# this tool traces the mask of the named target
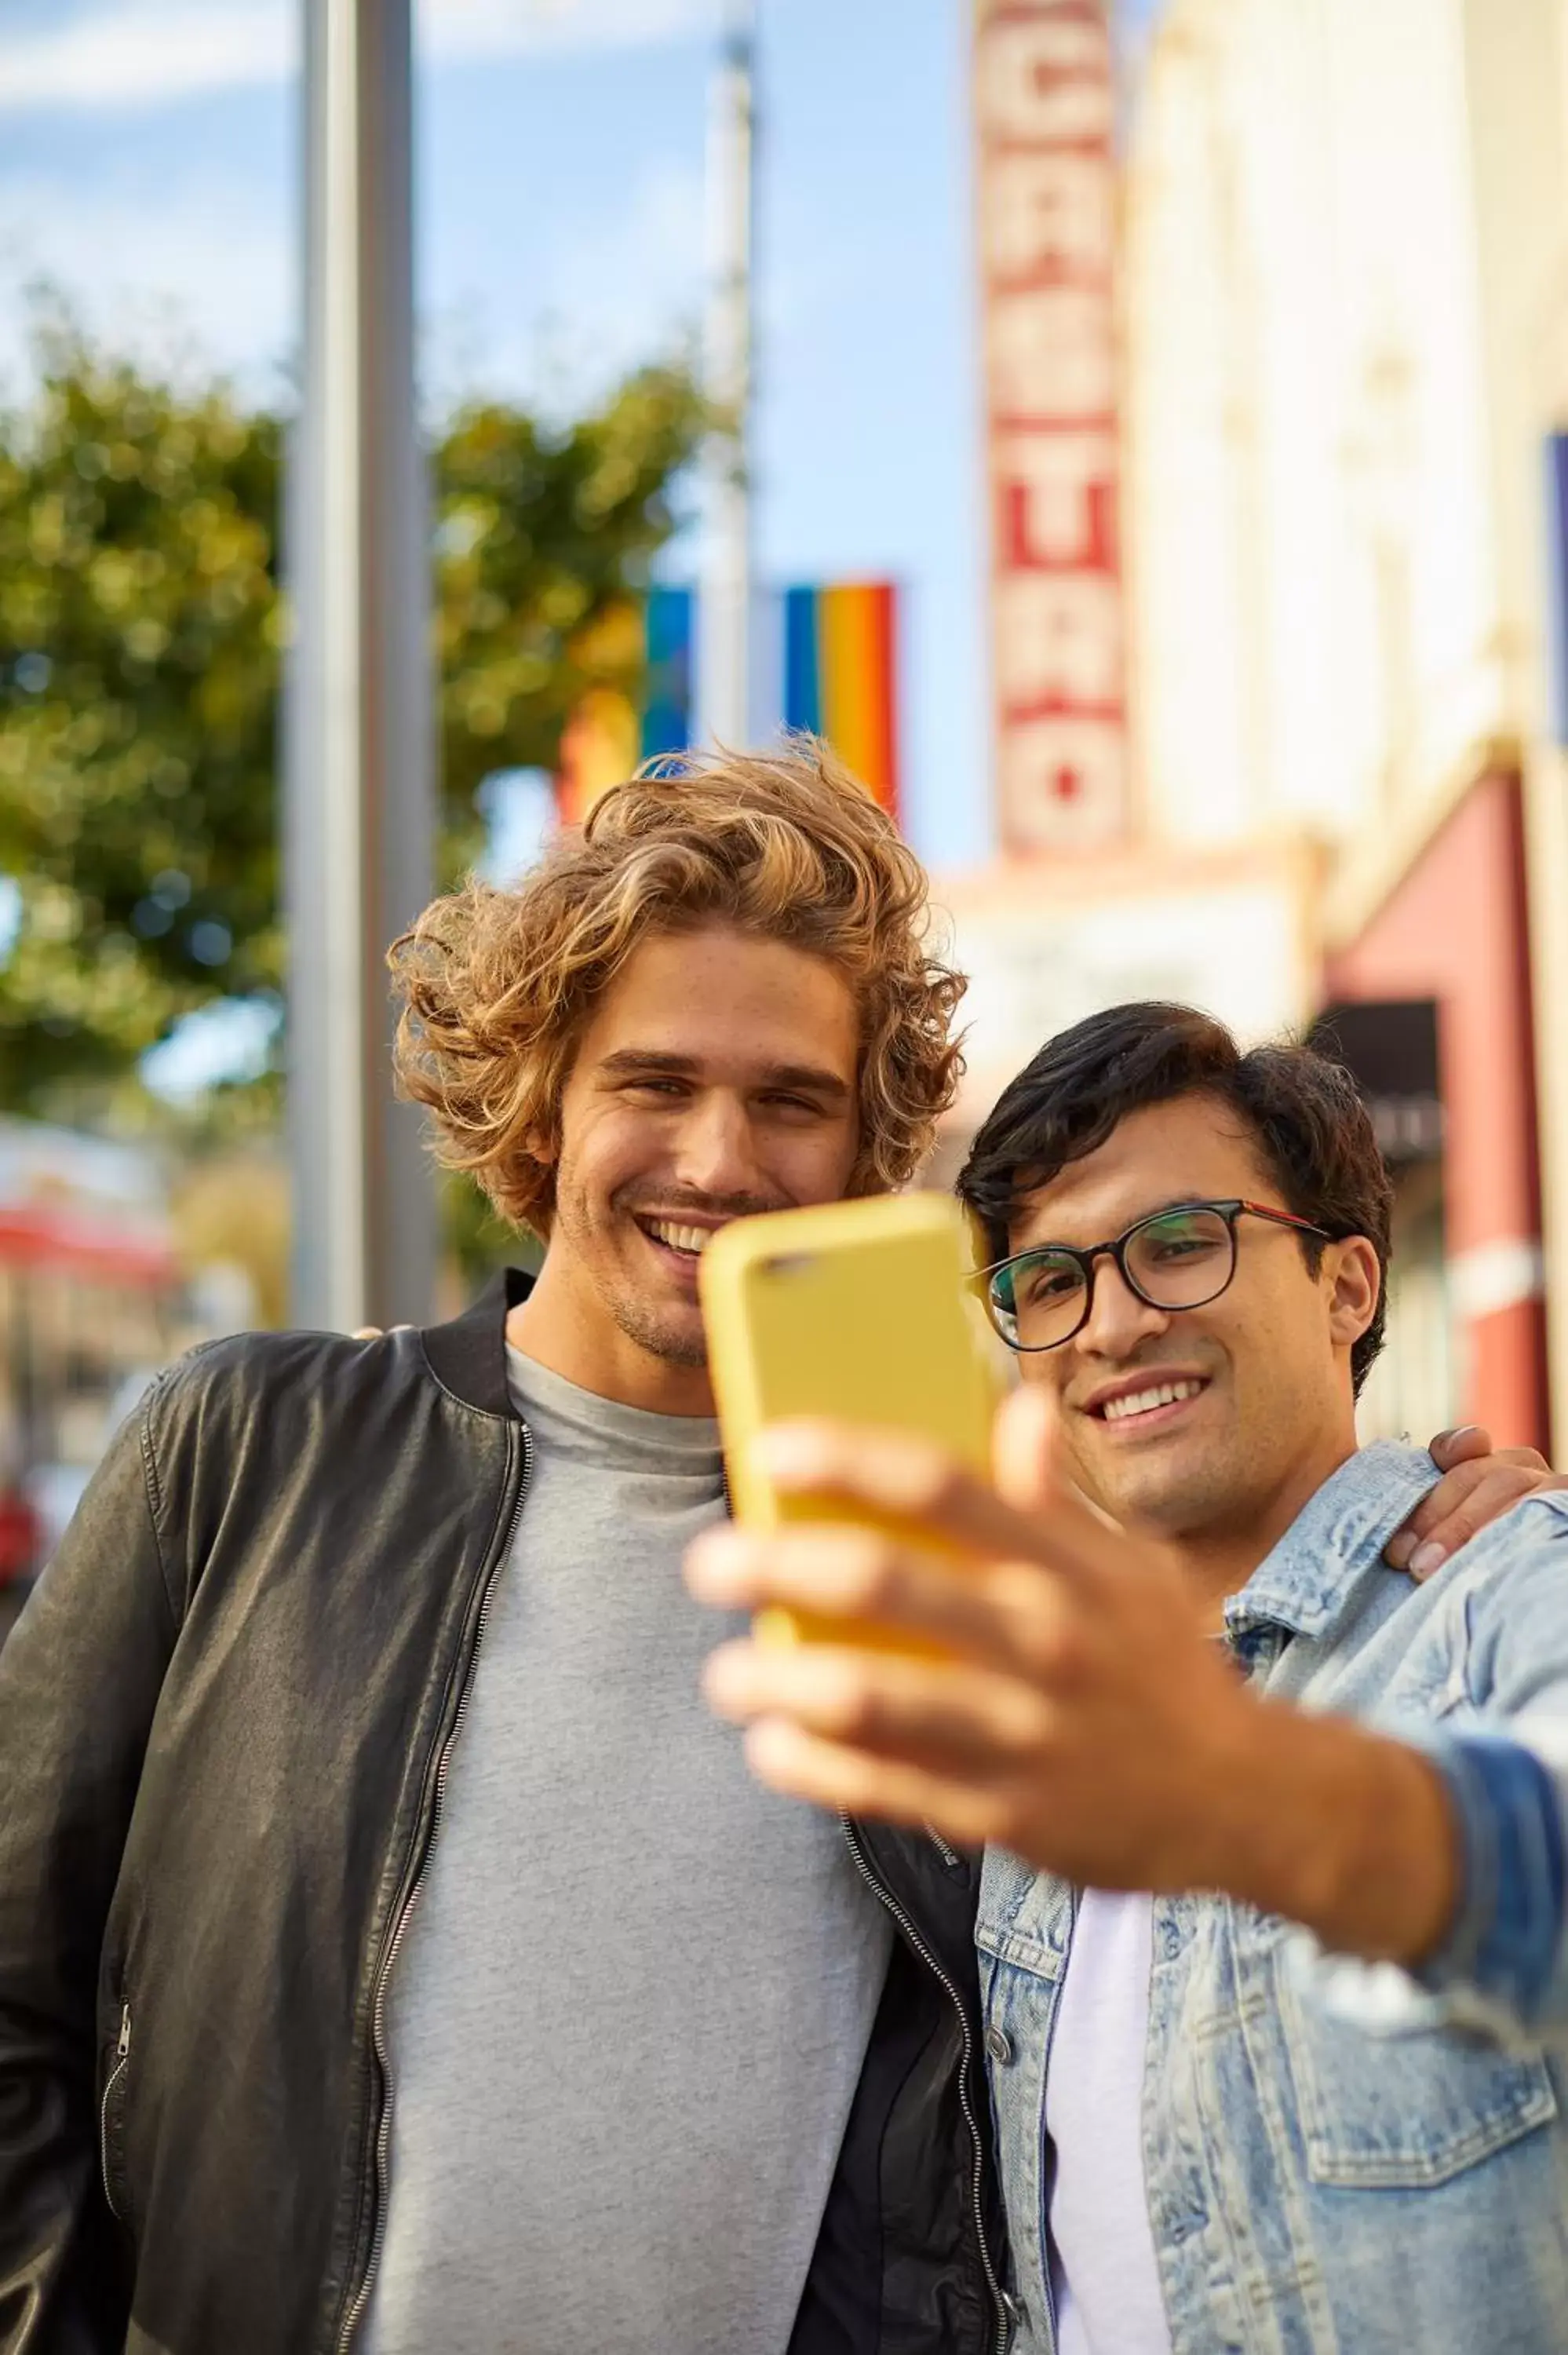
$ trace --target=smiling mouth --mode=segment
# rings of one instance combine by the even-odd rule
[[[1196,1378],[1181,1378],[1166,1381],[1153,1381],[1139,1391],[1119,1394],[1089,1411],[1095,1418],[1112,1424],[1139,1423],[1199,1396],[1208,1384]]]
[[[719,1229],[690,1226],[678,1221],[654,1218],[638,1217],[634,1222],[648,1238],[673,1256],[694,1266]]]

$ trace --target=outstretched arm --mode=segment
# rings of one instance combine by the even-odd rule
[[[802,1423],[764,1435],[778,1486],[926,1534],[937,1546],[916,1546],[858,1522],[799,1521],[767,1538],[730,1527],[706,1534],[687,1559],[693,1592],[726,1608],[777,1602],[845,1625],[844,1646],[726,1644],[711,1659],[707,1689],[719,1711],[746,1723],[753,1768],[774,1786],[833,1807],[930,1825],[961,1845],[992,1841],[1083,1884],[1160,1891],[1215,1889],[1302,1924],[1332,1956],[1403,1966],[1411,1997],[1473,2028],[1531,2035],[1568,2027],[1568,1497],[1547,1488],[1476,1540],[1461,1578],[1456,1690],[1468,1706],[1458,1719],[1399,1729],[1399,1738],[1257,1695],[1214,1643],[1176,1568],[1158,1546],[1112,1527],[1051,1476],[1044,1403],[1023,1391],[1003,1411],[995,1490],[909,1439]],[[1386,1978],[1340,1975],[1337,2000],[1387,2022],[1394,1995]],[[855,1644],[853,1625],[872,1619],[915,1647],[872,1652]]]
[[[824,1805],[930,1824],[961,1845],[992,1841],[1074,1881],[1109,1888],[1215,1889],[1299,1922],[1336,1952],[1415,1966],[1443,1945],[1461,1905],[1462,1828],[1442,1764],[1419,1747],[1258,1696],[1212,1636],[1181,1572],[1158,1544],[1112,1527],[1050,1472],[1044,1401],[1024,1391],[1010,1401],[1000,1428],[998,1493],[917,1441],[808,1423],[769,1433],[769,1470],[779,1485],[915,1529],[933,1542],[919,1548],[864,1524],[795,1523],[768,1537],[726,1528],[694,1548],[687,1576],[700,1597],[730,1606],[778,1601],[844,1624],[872,1619],[925,1651],[731,1643],[711,1660],[707,1688],[716,1708],[750,1724],[747,1753],[762,1779]]]

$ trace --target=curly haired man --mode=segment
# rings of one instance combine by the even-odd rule
[[[709,1625],[680,1584],[682,1550],[725,1507],[694,1279],[705,1235],[735,1215],[900,1185],[918,1165],[956,1080],[950,1023],[961,985],[926,947],[924,876],[882,815],[825,753],[806,745],[619,787],[514,890],[470,889],[437,902],[397,949],[404,1087],[429,1108],[440,1153],[547,1244],[542,1275],[447,1326],[355,1341],[294,1333],[220,1343],[171,1370],[114,1445],[0,1663],[0,2355],[990,2355],[1008,2324],[980,2062],[972,1868],[927,1833],[839,1827],[758,1788],[696,1697]]]
[[[364,1341],[292,1333],[216,1344],[165,1375],[111,1451],[0,1664],[0,2343],[4,2355],[556,2355],[578,2344],[618,2355],[985,2355],[999,2337],[1001,2267],[980,2058],[971,1870],[922,1834],[857,1837],[760,1790],[697,1698],[711,1628],[679,1577],[685,1543],[725,1506],[694,1279],[705,1237],[735,1215],[900,1185],[927,1152],[959,1069],[949,1025],[962,983],[927,951],[924,875],[880,811],[823,752],[806,746],[619,787],[514,890],[473,886],[435,903],[397,948],[402,1084],[429,1109],[439,1153],[547,1244],[540,1278],[447,1326]]]

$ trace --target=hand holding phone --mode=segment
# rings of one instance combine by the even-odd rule
[[[764,1426],[797,1416],[815,1416],[901,1431],[934,1441],[971,1468],[985,1473],[998,1387],[985,1321],[968,1283],[975,1260],[960,1207],[946,1195],[913,1194],[826,1205],[738,1220],[716,1234],[700,1263],[699,1285],[733,1505],[741,1523],[764,1531],[792,1518],[870,1519],[864,1509],[778,1494],[753,1459],[751,1443]],[[783,1609],[758,1614],[758,1637],[782,1641],[821,1640],[827,1629]],[[885,1647],[891,1639],[875,1628],[835,1625],[832,1638]]]

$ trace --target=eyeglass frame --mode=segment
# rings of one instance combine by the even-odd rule
[[[999,1339],[1016,1354],[1044,1354],[1076,1337],[1092,1317],[1096,1278],[1100,1260],[1111,1257],[1125,1285],[1138,1300],[1163,1314],[1172,1315],[1212,1305],[1234,1282],[1240,1255],[1236,1224],[1240,1215],[1252,1215],[1286,1229],[1330,1241],[1337,1238],[1314,1222],[1272,1206],[1239,1199],[1172,1203],[1135,1221],[1118,1237],[1086,1248],[1046,1241],[1010,1254],[976,1272],[971,1281],[981,1292],[989,1320]],[[1174,1306],[1151,1298],[1128,1270],[1126,1255],[1130,1240],[1148,1227],[1172,1217],[1193,1211],[1215,1212],[1224,1220],[1231,1241],[1230,1267],[1222,1284],[1205,1297]],[[1084,1308],[1075,1325],[1054,1341],[1026,1345],[1008,1337],[999,1327],[993,1304],[992,1281],[1010,1266],[1054,1252],[1075,1261],[1082,1271],[1084,1281]]]

